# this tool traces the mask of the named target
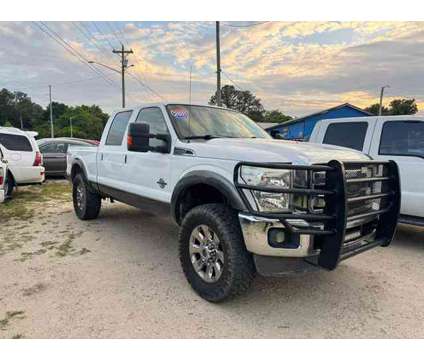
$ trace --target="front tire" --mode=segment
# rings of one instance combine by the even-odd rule
[[[78,218],[82,220],[87,220],[96,219],[100,211],[101,205],[101,199],[100,195],[90,190],[89,186],[84,176],[80,173],[75,176],[73,180],[73,203],[75,212]]]
[[[192,288],[204,299],[211,302],[220,302],[245,292],[250,286],[255,274],[255,268],[251,254],[246,249],[236,213],[233,209],[221,204],[207,204],[193,208],[184,218],[179,235],[179,249],[180,261],[185,275]]]

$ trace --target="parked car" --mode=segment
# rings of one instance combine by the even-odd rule
[[[97,146],[98,142],[94,140],[90,140],[74,138],[69,138],[64,137],[60,138],[48,138],[37,140],[40,150],[43,156],[43,163],[45,170],[47,176],[66,176],[67,157],[66,155],[69,148],[73,146]]]
[[[180,226],[179,237],[179,256],[184,273],[192,288],[204,299],[214,302],[221,301],[247,290],[257,270],[261,275],[277,275],[308,271],[318,268],[334,270],[340,261],[377,246],[387,246],[391,241],[396,227],[400,204],[399,178],[396,163],[389,161],[370,161],[368,156],[354,150],[333,146],[275,140],[245,115],[232,110],[217,107],[162,103],[116,111],[107,122],[99,147],[75,147],[70,149],[67,173],[73,185],[73,203],[76,216],[82,220],[96,219],[99,214],[102,199],[109,198],[151,211],[168,212]]]
[[[2,151],[0,147],[0,203],[4,202],[5,198],[6,198],[5,193],[9,192],[8,191],[7,186],[8,186],[8,182],[6,180],[6,176],[8,171],[7,160],[4,159]]]
[[[41,184],[45,178],[45,172],[42,163],[42,156],[35,140],[36,132],[24,131],[16,128],[8,127],[0,127],[0,147],[3,153],[4,158],[8,163],[8,172],[6,177],[7,185],[6,183],[7,190],[6,197],[11,195],[14,187],[19,186],[35,184]]]
[[[424,175],[424,116],[397,116],[377,116],[322,120],[317,123],[311,135],[310,141],[315,143],[336,145],[348,147],[362,152],[370,156],[374,159],[383,161],[392,160],[399,166],[402,194],[400,222],[424,226],[424,187],[423,183]]]

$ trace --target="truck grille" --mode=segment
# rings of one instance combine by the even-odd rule
[[[400,209],[400,189],[398,168],[394,162],[356,161],[341,162],[337,161],[330,161],[329,163],[306,166],[274,163],[265,165],[270,168],[292,169],[307,174],[307,183],[300,183],[294,180],[292,188],[286,189],[261,187],[238,183],[239,167],[243,165],[264,166],[256,163],[241,163],[236,166],[234,178],[235,183],[251,214],[280,220],[290,233],[314,235],[314,244],[320,255],[315,260],[319,265],[330,270],[335,268],[339,261],[375,246],[380,245],[387,246],[393,237]],[[281,213],[259,212],[252,208],[247,200],[245,191],[270,192],[276,194],[288,194],[291,198],[292,210],[288,213]]]

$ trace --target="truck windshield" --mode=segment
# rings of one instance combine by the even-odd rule
[[[230,110],[204,106],[171,104],[173,105],[167,105],[167,110],[178,136],[183,139],[198,138],[208,139],[224,137],[235,138],[272,138],[264,130],[248,117],[240,113]]]

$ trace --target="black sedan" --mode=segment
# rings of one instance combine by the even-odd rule
[[[98,146],[98,141],[94,140],[90,140],[74,138],[66,138],[55,138],[41,139],[37,141],[40,151],[43,155],[43,164],[47,176],[66,176],[67,158],[66,154],[70,146]]]

